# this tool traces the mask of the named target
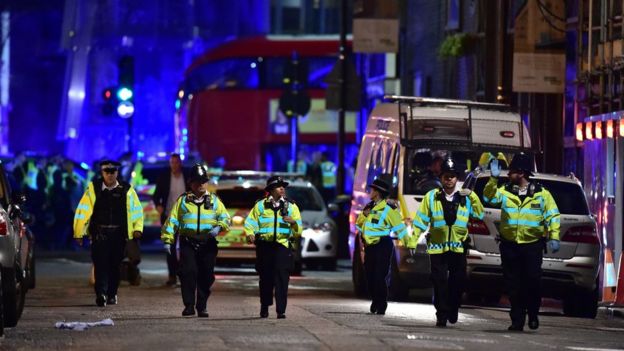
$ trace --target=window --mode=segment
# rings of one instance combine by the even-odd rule
[[[323,204],[323,200],[317,191],[311,188],[290,186],[286,188],[287,197],[293,200],[297,205],[300,211],[322,211],[324,208]]]
[[[246,189],[241,187],[239,188],[229,189],[225,189],[217,190],[217,194],[223,203],[226,208],[231,209],[252,209],[256,202],[264,197],[265,193],[263,189],[254,188]]]

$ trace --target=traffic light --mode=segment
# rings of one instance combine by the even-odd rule
[[[114,113],[116,109],[117,103],[116,99],[114,95],[115,91],[115,88],[111,87],[107,87],[109,88],[104,89],[102,93],[102,96],[104,100],[104,102],[102,106],[102,114],[108,116]]]
[[[282,113],[289,117],[293,117],[304,116],[309,112],[311,103],[310,98],[305,91],[308,81],[308,68],[307,61],[301,60],[296,53],[293,53],[291,59],[285,63],[284,70],[283,81],[285,88],[279,100],[279,108]]]
[[[118,86],[115,94],[118,102],[116,110],[118,115],[123,118],[130,118],[134,113],[134,57],[127,55],[121,57],[118,63]]]

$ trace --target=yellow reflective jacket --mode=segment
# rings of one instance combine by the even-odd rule
[[[333,162],[329,161],[326,161],[321,163],[322,176],[323,182],[323,187],[326,188],[335,188],[336,186],[336,166]]]
[[[230,216],[224,205],[216,195],[208,192],[204,200],[210,200],[199,203],[194,203],[192,193],[188,192],[181,195],[171,209],[170,214],[162,228],[161,233],[161,240],[167,244],[173,244],[175,233],[200,240],[207,240],[210,236],[209,232],[216,226],[220,226],[222,231],[229,231]]]
[[[360,213],[356,221],[356,228],[362,233],[364,241],[367,246],[377,244],[382,236],[389,236],[392,231],[397,235],[398,239],[403,240],[407,233],[407,229],[404,223],[401,215],[397,209],[387,204],[386,200],[381,200],[372,208],[368,216],[364,216],[364,212]]]
[[[96,195],[95,186],[101,187],[102,181],[97,180],[93,182],[90,182],[78,205],[75,213],[73,226],[74,238],[82,238],[87,235],[89,235],[88,230],[89,224],[93,211],[96,200]],[[120,182],[120,185],[127,187],[126,198],[126,206],[127,222],[128,238],[132,240],[134,231],[143,232],[143,209],[135,190],[129,184]]]
[[[550,239],[560,240],[560,214],[557,206],[550,192],[537,183],[529,183],[529,192],[522,202],[509,183],[499,188],[497,178],[491,177],[484,189],[483,196],[486,203],[501,206],[501,220],[499,231],[503,239],[519,243],[531,243],[543,238],[548,230]]]
[[[418,237],[429,228],[429,234],[427,238],[427,252],[430,254],[440,254],[449,251],[460,253],[464,252],[463,242],[465,241],[468,234],[467,224],[470,217],[479,219],[483,219],[484,214],[483,210],[483,206],[477,195],[473,192],[468,196],[463,196],[457,208],[456,220],[449,228],[444,217],[443,205],[440,196],[445,196],[442,189],[435,189],[430,191],[424,196],[423,200],[418,209],[416,218],[413,221],[414,231],[408,247],[412,248],[416,248]]]
[[[296,223],[292,225],[284,221],[280,210],[274,211],[268,202],[268,198],[264,198],[256,203],[246,219],[244,226],[244,231],[246,235],[259,235],[261,241],[273,242],[277,242],[288,248],[291,237],[300,238],[303,228],[300,211],[298,207],[295,203],[288,201],[287,211],[287,215],[291,217]]]

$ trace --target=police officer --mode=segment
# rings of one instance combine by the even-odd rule
[[[494,159],[490,164],[492,176],[486,185],[483,194],[485,202],[501,206],[500,249],[503,272],[511,304],[510,316],[512,323],[507,330],[514,331],[523,331],[527,313],[529,329],[539,328],[538,314],[541,302],[540,282],[541,278],[542,252],[545,248],[545,233],[548,232],[547,246],[553,253],[559,251],[560,213],[550,192],[541,185],[531,180],[533,166],[530,156],[521,152],[514,156],[509,167],[509,182],[501,187],[497,186],[501,168],[498,160]]]
[[[387,308],[387,299],[388,291],[387,278],[394,245],[390,235],[392,231],[399,239],[403,240],[407,230],[400,213],[393,204],[389,204],[386,200],[390,193],[391,187],[391,178],[387,175],[382,175],[375,179],[370,187],[370,201],[359,215],[356,222],[358,229],[362,235],[365,247],[365,260],[364,264],[367,278],[368,290],[372,298],[370,313],[384,315]]]
[[[244,228],[249,243],[254,242],[256,247],[256,269],[259,275],[259,284],[261,308],[260,313],[261,318],[268,318],[268,307],[273,304],[273,293],[275,290],[275,296],[277,319],[286,318],[285,313],[287,302],[287,296],[290,272],[294,266],[292,243],[300,238],[303,229],[300,212],[297,205],[285,197],[285,189],[289,184],[279,176],[272,176],[267,181],[265,189],[268,195],[255,204],[245,221]]]
[[[434,305],[436,309],[437,327],[446,327],[447,321],[452,324],[457,322],[466,273],[466,258],[464,247],[468,237],[468,231],[467,226],[469,217],[483,219],[483,206],[477,195],[468,189],[458,189],[457,184],[459,169],[452,158],[448,157],[441,164],[441,179],[442,187],[426,192],[413,223],[414,229],[413,238],[417,238],[429,229],[427,237],[427,251],[430,255],[431,271],[431,279],[434,289]],[[410,240],[408,247],[415,250],[417,244],[415,240]]]
[[[127,240],[139,240],[143,230],[143,210],[135,190],[126,182],[117,180],[120,163],[110,160],[100,162],[102,177],[90,182],[76,209],[73,226],[74,236],[78,245],[82,245],[84,236],[89,235],[92,243],[91,247],[95,276],[96,304],[101,307],[117,304],[117,294],[120,277],[120,264],[124,256],[124,251]]]
[[[334,199],[336,195],[336,166],[334,162],[330,161],[326,152],[323,152],[320,165],[322,174],[322,182],[323,186],[322,191],[322,195],[326,203],[328,203]]]
[[[220,231],[229,229],[230,217],[225,207],[218,197],[205,189],[209,180],[207,167],[196,163],[192,168],[189,181],[191,190],[181,195],[174,204],[166,221],[162,228],[161,239],[170,251],[175,235],[179,233],[179,270],[183,303],[185,307],[181,316],[194,316],[196,308],[198,317],[208,317],[207,306],[207,301],[210,294],[210,289],[215,280],[214,269],[218,250],[216,238]]]

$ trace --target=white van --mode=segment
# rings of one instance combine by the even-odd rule
[[[397,200],[404,218],[413,218],[425,193],[440,185],[436,174],[439,160],[449,154],[468,171],[475,168],[483,151],[508,157],[518,152],[530,150],[531,146],[528,131],[519,114],[507,105],[455,100],[397,96],[386,96],[387,103],[381,103],[374,108],[369,117],[366,132],[361,143],[355,175],[350,220],[349,244],[352,260],[352,275],[355,293],[360,296],[366,295],[365,275],[363,270],[364,249],[360,235],[355,226],[355,221],[362,209],[370,200],[367,193],[368,187],[376,177],[382,174],[391,174],[393,178],[394,193],[389,196]],[[419,243],[416,256],[412,258],[399,241],[395,239],[395,254],[392,261],[391,270],[390,299],[398,300],[406,298],[410,288],[430,288],[430,266],[425,244]]]

